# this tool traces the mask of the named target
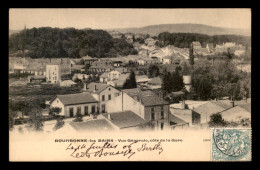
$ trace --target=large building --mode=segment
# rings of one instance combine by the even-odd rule
[[[61,108],[61,112],[59,114],[60,116],[69,117],[74,117],[78,111],[80,113],[83,115],[87,115],[97,113],[98,101],[89,93],[81,93],[79,94],[75,94],[61,95],[57,95],[54,99],[50,101],[50,108],[52,108],[56,107]]]
[[[111,100],[120,95],[120,91],[111,86],[106,84],[95,83],[91,83],[87,85],[87,87],[86,91],[91,93],[93,96],[98,102],[98,112],[102,113],[106,113],[107,112],[107,108],[106,103]]]
[[[127,111],[129,110],[133,112],[145,120],[151,122],[157,130],[163,130],[169,128],[169,103],[158,96],[150,90],[144,91],[141,90],[137,88],[133,89],[126,89],[122,91],[121,95],[115,98],[107,103],[107,107],[108,113],[113,112]]]
[[[46,67],[46,81],[51,83],[53,84],[60,83],[61,81],[61,77],[60,66],[57,64],[47,64]]]
[[[67,75],[71,74],[71,64],[69,59],[60,59],[52,58],[54,59],[50,59],[50,63],[46,64],[46,81],[51,83],[53,84],[60,83],[63,75]]]

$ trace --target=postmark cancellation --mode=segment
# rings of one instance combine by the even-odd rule
[[[251,150],[251,129],[235,129],[217,128],[213,128],[215,129],[211,129],[212,140],[211,145],[211,160],[214,161],[251,161],[251,155],[252,157]]]

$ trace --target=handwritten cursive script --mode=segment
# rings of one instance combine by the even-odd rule
[[[143,142],[141,146],[137,144],[138,142],[136,141],[129,144],[119,146],[118,144],[108,143],[110,142],[100,143],[93,142],[88,146],[85,144],[75,144],[71,143],[67,146],[66,150],[68,150],[72,151],[70,155],[71,157],[78,158],[87,157],[85,158],[98,157],[116,156],[118,155],[125,156],[129,159],[138,152],[150,151],[159,151],[158,153],[159,155],[164,151],[160,142],[149,146],[148,145],[148,144]]]

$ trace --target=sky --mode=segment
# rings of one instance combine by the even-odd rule
[[[9,30],[22,30],[26,24],[26,28],[41,27],[56,27],[60,28],[73,27],[79,29],[85,28],[100,29],[127,28],[141,27],[145,26],[161,24],[191,23],[202,24],[213,26],[231,28],[236,28],[251,29],[251,9],[186,9],[143,9],[139,8],[133,9],[126,8],[126,9],[113,8],[109,9],[108,8],[98,9],[65,9],[67,8],[52,9],[44,8],[30,9],[22,8],[24,9],[14,8],[9,10]]]

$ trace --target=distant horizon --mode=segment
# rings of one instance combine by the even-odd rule
[[[37,28],[43,27],[64,28],[72,27],[78,29],[82,29],[87,28],[109,30],[114,29],[137,28],[145,27],[154,25],[177,24],[200,24],[214,27],[251,30],[251,8],[233,9],[214,8],[212,9],[159,9],[161,8],[154,9],[148,8],[144,9],[138,8],[131,9],[127,8],[119,8],[109,9],[105,8],[101,9],[100,8],[92,9],[87,8],[83,9],[67,8],[69,9],[61,8],[51,9],[47,8],[29,9],[23,8],[25,9],[14,8],[16,9],[9,9],[9,30],[22,30],[25,26],[30,29],[34,27]]]
[[[105,30],[122,29],[136,28],[140,28],[152,26],[161,25],[176,25],[180,24],[179,25],[183,24],[184,25],[186,24],[201,25],[212,27],[218,28],[235,29],[248,30],[248,31],[251,29],[243,28],[236,28],[232,27],[234,28],[224,27],[214,26],[205,24],[195,23],[171,23],[167,24],[157,24],[144,26],[138,27],[133,27],[117,28],[93,28],[89,27],[83,28],[77,28],[72,26],[66,27],[57,27],[47,26],[35,27],[29,28],[25,25],[27,29],[38,28],[48,27],[53,28],[65,29],[68,28],[73,28],[81,30],[84,29],[88,29],[99,30],[97,29]],[[9,30],[16,31],[20,31],[24,29],[25,28],[19,29],[10,29],[10,28],[9,26]]]

